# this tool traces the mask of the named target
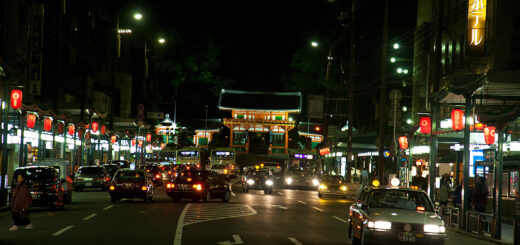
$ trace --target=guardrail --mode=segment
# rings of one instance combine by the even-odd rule
[[[446,206],[439,206],[437,209],[439,215],[443,220],[445,224],[446,227],[451,228],[459,229],[461,227],[460,222],[461,212],[459,208],[450,207]]]
[[[496,218],[493,214],[481,213],[473,211],[468,211],[466,215],[466,232],[473,232],[482,235],[488,235],[491,237],[495,237],[496,227]]]

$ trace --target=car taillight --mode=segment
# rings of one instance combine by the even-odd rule
[[[106,177],[106,181],[110,181],[110,177]]]
[[[172,171],[168,171],[168,174],[171,175],[172,173]]]
[[[200,164],[197,164],[197,168],[200,168]]]
[[[167,186],[168,189],[174,188],[176,186],[173,184],[168,183]]]
[[[147,187],[146,186],[142,186],[142,190],[145,191],[147,190]]]
[[[197,184],[193,185],[193,188],[199,191],[203,190],[202,189],[202,185],[200,184]]]
[[[421,206],[418,206],[417,209],[417,211],[425,211],[425,207]]]
[[[115,186],[110,186],[109,189],[111,190],[115,190]]]
[[[226,169],[224,169],[224,174],[227,174],[228,172],[228,170]]]
[[[158,173],[155,177],[156,179],[160,179],[161,177]]]
[[[192,178],[187,178],[187,181],[190,182],[192,181]]]

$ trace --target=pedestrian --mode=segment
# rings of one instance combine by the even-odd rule
[[[361,173],[360,176],[361,174],[361,186],[369,186],[369,175],[366,169],[364,168]]]
[[[485,178],[481,177],[477,183],[475,185],[475,191],[473,197],[473,204],[477,212],[485,213],[486,211],[487,202],[488,196],[488,192],[487,188],[485,184]]]
[[[26,177],[24,173],[20,172],[17,177],[17,183],[14,190],[10,201],[11,211],[13,219],[14,225],[8,230],[13,231],[17,231],[19,226],[25,226],[25,229],[32,229],[33,227],[29,218],[29,206],[31,205],[32,199],[31,195],[30,195],[28,187],[25,181]]]
[[[459,207],[461,205],[462,197],[462,186],[463,185],[459,184],[455,187],[453,194],[453,206],[455,207]]]
[[[447,206],[447,202],[448,202],[450,180],[449,177],[445,176],[443,176],[441,180],[440,185],[439,201],[441,206]]]

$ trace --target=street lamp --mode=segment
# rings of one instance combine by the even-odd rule
[[[133,17],[134,17],[134,19],[138,20],[138,21],[142,19],[143,15],[142,17],[142,14],[138,13],[135,13]]]
[[[412,119],[407,119],[406,122],[408,124],[412,124]]]
[[[160,44],[164,44],[165,43],[165,39],[163,38],[159,38],[158,41]]]
[[[403,112],[406,112],[408,108],[406,107],[408,106],[403,106],[402,109]]]
[[[403,73],[403,69],[401,68],[397,68],[397,73]]]
[[[398,43],[394,43],[393,46],[394,49],[399,49],[399,47],[400,47]]]
[[[408,74],[408,69],[403,69],[403,73],[406,74]]]
[[[391,63],[395,63],[396,62],[396,58],[395,57],[391,57],[390,59]]]
[[[319,45],[319,43],[315,41],[312,41],[311,44],[312,47],[318,47]]]

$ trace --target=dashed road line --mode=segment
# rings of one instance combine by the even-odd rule
[[[286,210],[289,208],[284,206],[278,205],[272,205],[272,207],[275,207]]]
[[[179,218],[176,230],[174,242],[174,245],[181,245],[184,219],[188,210],[191,205],[191,203],[188,203],[184,208],[181,213]]]
[[[292,197],[288,196],[286,197],[289,199],[294,199]]]
[[[232,197],[233,196],[235,196],[237,195],[233,192],[231,192]]]
[[[86,221],[96,216],[97,214],[98,213],[94,213],[82,219],[85,221]]]
[[[70,229],[74,227],[75,226],[70,225],[72,226],[68,226],[58,231],[51,235],[54,236],[58,236]]]
[[[110,205],[108,206],[102,209],[105,211],[115,206],[116,205]]]
[[[298,245],[304,245],[296,239],[292,237],[288,237],[288,238],[293,244]]]
[[[324,210],[316,207],[312,207],[312,208],[321,212],[324,212]]]
[[[278,192],[278,194],[284,194],[282,192]]]
[[[336,216],[333,216],[331,217],[342,222],[347,223],[349,222],[345,220]]]
[[[298,202],[305,205],[306,203],[306,202],[299,200],[298,201]]]

